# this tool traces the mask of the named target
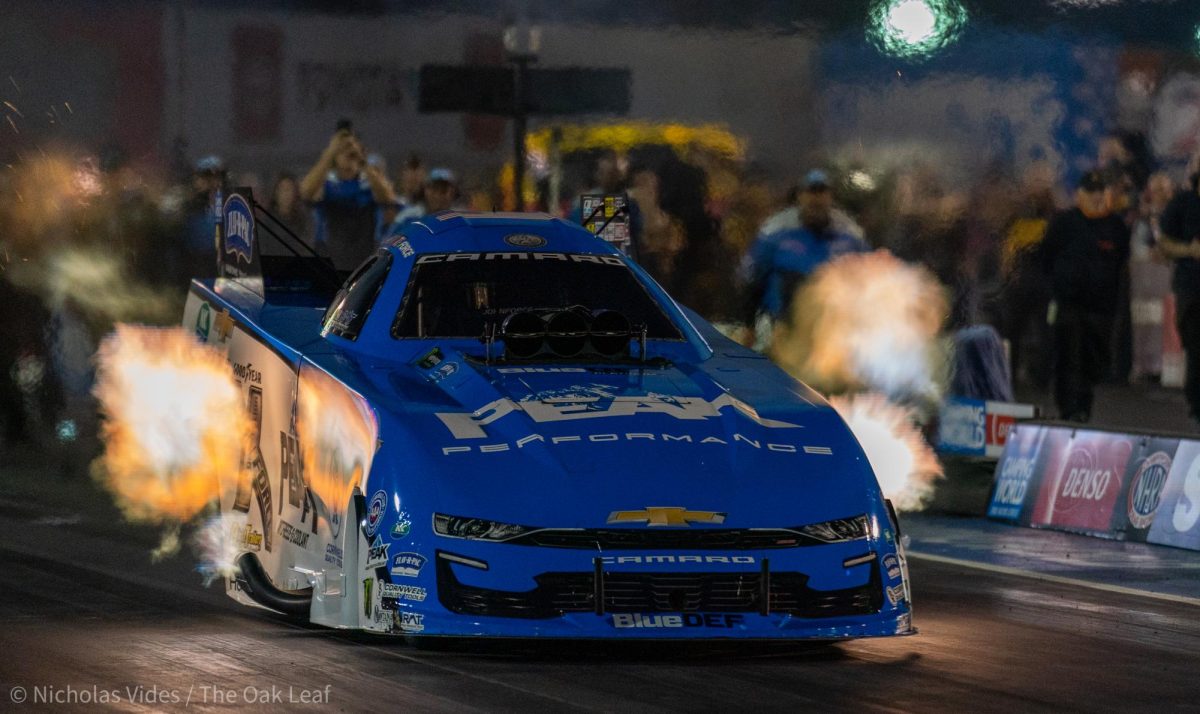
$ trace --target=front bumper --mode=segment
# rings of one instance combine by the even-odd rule
[[[591,572],[547,572],[535,576],[536,588],[524,591],[499,590],[465,584],[456,577],[451,561],[439,550],[437,560],[437,589],[439,602],[450,612],[463,615],[535,619],[549,619],[569,613],[590,612],[600,615],[611,613],[670,613],[697,612],[777,614],[806,618],[871,615],[880,611],[884,596],[878,567],[871,566],[868,581],[860,586],[824,591],[809,588],[806,574],[793,572],[771,573],[767,559],[758,572],[609,572],[597,557]]]
[[[724,556],[709,552],[701,563],[686,556],[640,552],[637,557],[597,557],[585,552],[453,541],[454,550],[435,550],[421,578],[430,578],[430,598],[424,603],[398,603],[397,610],[421,611],[422,635],[628,639],[835,639],[913,634],[910,605],[902,568],[894,567],[902,556],[891,548],[867,562],[846,568],[841,565],[848,558],[861,555],[869,546],[863,542],[779,551],[726,551]]]

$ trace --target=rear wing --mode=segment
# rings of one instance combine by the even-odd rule
[[[255,200],[250,188],[240,187],[232,190],[222,204],[216,232],[217,274],[220,278],[236,281],[262,297],[291,293],[331,299],[341,286],[341,281],[331,262],[319,254],[277,217]],[[269,250],[263,250],[264,240]]]

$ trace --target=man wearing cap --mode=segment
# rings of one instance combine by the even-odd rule
[[[1129,258],[1129,230],[1122,219],[1109,210],[1103,176],[1097,171],[1089,171],[1082,176],[1075,194],[1075,207],[1057,214],[1050,222],[1040,248],[1040,262],[1049,278],[1053,300],[1049,318],[1054,330],[1056,355],[1055,396],[1061,419],[1087,423],[1091,415],[1094,387],[1107,373],[1113,324],[1116,315],[1121,277]]]
[[[759,230],[760,234],[764,235],[787,229],[798,228],[801,224],[801,215],[802,211],[801,202],[802,191],[797,188],[794,199],[791,205],[769,216],[763,223]],[[830,210],[830,222],[835,229],[862,239],[864,235],[863,229],[852,217],[839,207],[833,206]],[[805,176],[801,184],[803,186],[815,183],[829,183],[829,179],[826,173],[819,169],[814,169]]]
[[[1200,175],[1192,174],[1189,188],[1177,193],[1166,206],[1159,221],[1160,233],[1157,244],[1161,253],[1175,262],[1172,286],[1176,301],[1176,324],[1186,356],[1186,362],[1184,390],[1192,418],[1200,422]]]
[[[375,250],[377,233],[383,209],[396,203],[393,191],[385,175],[366,162],[366,154],[361,143],[349,128],[339,128],[318,160],[301,181],[300,197],[316,208],[316,244],[327,253],[338,271],[350,272]]]
[[[435,168],[430,170],[426,176],[422,190],[423,202],[407,205],[396,217],[387,234],[394,235],[407,224],[439,212],[451,209],[457,199],[457,184],[455,175],[451,170],[444,168]]]
[[[742,344],[752,347],[765,341],[758,338],[757,324],[760,313],[772,321],[789,314],[789,306],[799,285],[821,265],[841,255],[869,251],[869,246],[858,236],[835,225],[833,218],[833,201],[828,176],[822,171],[812,171],[806,176],[798,197],[798,225],[760,233],[743,260],[739,275],[744,287],[744,299],[741,317],[742,325],[737,337]]]

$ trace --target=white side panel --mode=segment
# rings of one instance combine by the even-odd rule
[[[319,511],[305,482],[296,430],[297,373],[294,365],[219,307],[192,292],[185,305],[183,326],[194,331],[198,338],[225,354],[257,431],[256,448],[244,456],[249,476],[240,483],[220,483],[220,513],[243,515],[248,526],[240,536],[241,553],[253,553],[276,588],[284,590],[314,589],[314,608],[319,610],[321,623],[333,626],[357,626],[359,621],[352,609],[343,614],[340,601],[361,591],[348,586],[342,572],[344,564],[353,569],[358,557],[354,552],[346,562],[340,544],[345,530],[357,536],[357,527],[343,528],[344,518],[332,526],[323,508]],[[241,603],[255,605],[230,579],[226,583],[227,594]]]

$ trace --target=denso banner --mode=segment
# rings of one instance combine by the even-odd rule
[[[1126,540],[1144,542],[1159,510],[1161,499],[1180,440],[1173,438],[1145,437],[1138,441],[1124,479],[1124,487],[1114,509],[1111,526],[1114,532],[1123,533]]]
[[[1007,435],[1007,444],[997,466],[995,480],[987,513],[990,518],[1028,524],[1030,505],[1036,497],[1045,453],[1043,445],[1050,433],[1056,431],[1065,432],[1060,438],[1064,440],[1069,439],[1070,430],[1063,427],[1055,427],[1037,424],[1021,424],[1014,427]]]
[[[1116,537],[1110,530],[1114,507],[1122,491],[1127,468],[1134,450],[1134,438],[1127,435],[1092,431],[1076,431],[1068,439],[1063,439],[1064,430],[1050,433],[1046,445],[1049,449],[1044,465],[1042,481],[1030,521],[1033,526],[1045,526],[1074,531],[1080,531],[1105,537]]]
[[[987,513],[989,518],[1018,524],[1064,530],[1109,538],[1152,543],[1200,550],[1200,441],[1079,429],[1070,426],[1024,422],[1012,429],[996,470],[993,489]]]
[[[1200,551],[1200,442],[1181,441],[1176,451],[1147,536],[1149,542],[1191,549]]]

